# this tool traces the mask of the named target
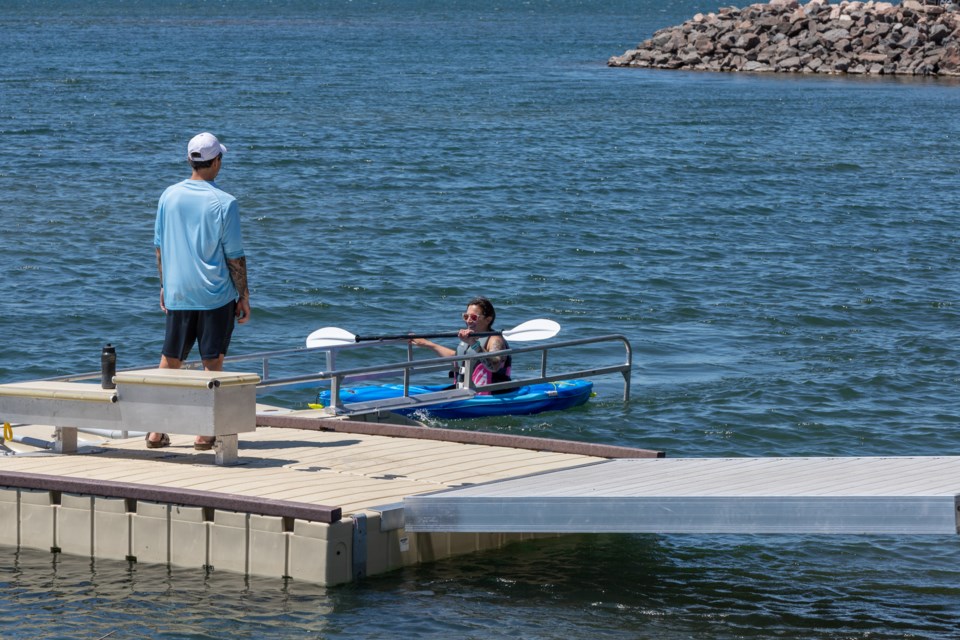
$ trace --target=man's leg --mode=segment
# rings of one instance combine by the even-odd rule
[[[215,372],[223,371],[223,366],[224,356],[222,353],[219,357],[212,359],[201,359],[205,370],[210,371],[217,371]]]
[[[182,360],[165,356],[162,355],[160,361],[159,368],[164,369],[180,369],[182,365]]]
[[[159,368],[164,369],[179,369],[182,365],[182,361],[178,359],[172,358],[162,355],[160,361]],[[156,443],[160,442],[163,434],[161,433],[152,432],[148,434],[147,440],[151,442]]]

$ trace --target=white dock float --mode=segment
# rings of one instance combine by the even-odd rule
[[[960,488],[960,457],[856,457],[848,458],[664,458],[611,460],[567,469],[404,498],[405,527],[408,532],[610,532],[643,533],[957,534]]]

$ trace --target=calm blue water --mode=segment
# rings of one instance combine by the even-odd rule
[[[604,62],[660,29],[720,5],[690,0],[475,2],[178,2],[0,3],[0,381],[11,381],[97,369],[101,344],[116,343],[122,367],[156,362],[162,335],[152,243],[156,199],[165,186],[186,176],[184,145],[196,131],[213,130],[230,148],[219,184],[240,199],[252,286],[253,320],[236,331],[233,354],[300,346],[312,329],[331,324],[360,334],[453,330],[466,299],[482,293],[496,301],[502,329],[542,316],[561,322],[563,339],[622,332],[636,350],[631,403],[623,405],[619,377],[597,378],[598,397],[576,411],[455,426],[662,449],[672,456],[960,454],[957,225],[960,86],[950,81],[719,75],[608,69]],[[412,569],[338,589],[315,586],[8,551],[0,560],[0,636],[14,638],[414,637],[645,638],[944,638],[960,628],[960,547],[956,538],[860,538],[713,536],[585,536],[531,544]],[[570,364],[599,365],[604,354],[588,352]],[[286,395],[275,399],[297,406],[312,398]]]

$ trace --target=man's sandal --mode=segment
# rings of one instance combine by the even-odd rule
[[[166,447],[170,445],[170,439],[167,434],[163,433],[158,441],[152,441],[148,438],[150,434],[147,434],[145,438],[147,448],[161,448]]]
[[[217,438],[214,438],[208,442],[194,442],[194,449],[198,451],[207,451],[213,449]]]

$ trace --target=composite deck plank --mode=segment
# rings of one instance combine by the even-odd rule
[[[171,435],[171,447],[147,449],[142,436],[112,440],[102,437],[84,452],[70,455],[53,454],[9,456],[0,459],[0,469],[88,480],[108,481],[154,488],[182,489],[343,507],[345,515],[374,506],[397,503],[411,493],[427,493],[462,484],[466,479],[487,481],[506,478],[531,469],[562,468],[584,456],[431,440],[300,429],[263,428],[240,435],[237,466],[216,466],[213,451],[201,452],[193,451],[193,435]],[[33,427],[36,435],[52,434],[52,429]],[[535,467],[525,468],[530,460],[536,461]]]

